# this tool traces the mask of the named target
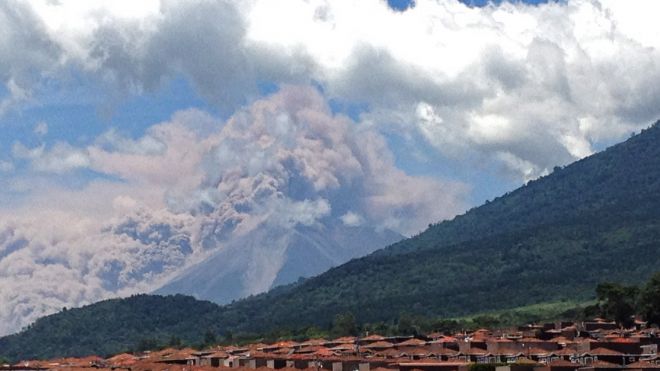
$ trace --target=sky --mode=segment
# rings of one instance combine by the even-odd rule
[[[415,235],[431,223],[442,221],[626,138],[660,118],[660,26],[653,17],[660,12],[658,1],[579,0],[551,1],[362,0],[218,1],[17,1],[0,1],[0,334],[14,332],[41,315],[105,298],[149,291],[229,238],[252,231],[264,223],[306,226],[328,220]]]

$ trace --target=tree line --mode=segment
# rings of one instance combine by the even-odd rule
[[[650,325],[660,325],[660,271],[651,277],[645,284],[639,286],[608,282],[599,284],[596,289],[597,303],[585,309],[585,315],[590,316],[595,315],[616,321],[620,326],[628,328],[634,324],[635,317],[639,316]]]

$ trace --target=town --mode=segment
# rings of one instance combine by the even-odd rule
[[[660,363],[657,352],[660,341],[660,330],[648,327],[645,322],[637,320],[630,329],[622,329],[614,322],[599,318],[587,321],[532,324],[505,330],[481,329],[450,334],[436,333],[414,336],[384,336],[369,334],[359,337],[341,337],[333,340],[313,339],[301,342],[283,341],[272,344],[257,343],[238,346],[217,346],[203,350],[170,348],[133,354],[123,353],[105,359],[98,356],[45,360],[27,360],[11,365],[0,366],[2,371],[31,370],[100,371],[104,370],[131,371],[172,371],[271,370],[294,371],[301,370],[358,371],[575,371],[660,370]]]

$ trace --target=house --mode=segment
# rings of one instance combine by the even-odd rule
[[[224,360],[231,356],[226,352],[222,350],[219,350],[208,354],[202,355],[200,360],[199,365],[203,366],[220,367],[221,364],[224,364]]]

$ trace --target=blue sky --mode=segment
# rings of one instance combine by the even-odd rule
[[[84,2],[8,1],[0,3],[0,15],[5,31],[0,42],[0,334],[10,332],[55,309],[150,290],[210,250],[268,228],[360,227],[412,235],[424,229],[428,224],[450,218],[562,166],[585,157],[651,124],[660,117],[660,46],[659,1],[594,0],[498,2],[442,0],[390,1],[373,0],[180,2],[97,0]]]

